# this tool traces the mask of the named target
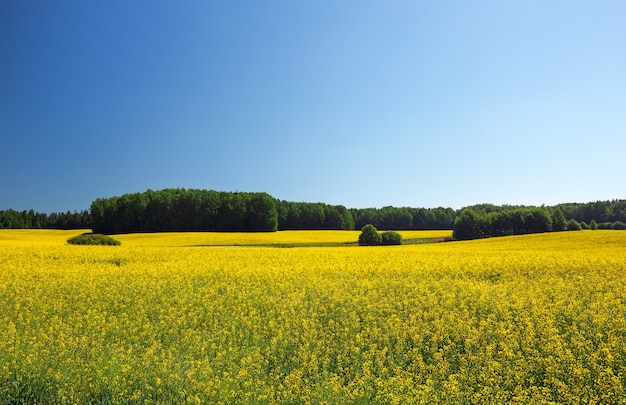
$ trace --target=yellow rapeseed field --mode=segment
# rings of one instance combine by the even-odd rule
[[[268,234],[165,234],[117,235],[122,246],[73,246],[64,242],[81,231],[0,231],[0,398],[3,403],[80,404],[85,403],[334,403],[408,404],[413,403],[626,404],[626,231],[588,231],[540,234],[473,241],[381,247],[333,246],[285,248],[262,246],[228,248],[223,246],[347,242],[356,240],[359,232],[299,232]]]
[[[160,234],[140,234],[142,233],[115,236],[125,245],[142,246],[159,246],[166,247],[179,246],[183,247],[202,246],[237,246],[260,245],[285,245],[340,244],[357,243],[360,231],[340,231],[296,231],[231,233],[221,232],[187,232]],[[399,231],[404,239],[431,239],[451,237],[452,231]]]

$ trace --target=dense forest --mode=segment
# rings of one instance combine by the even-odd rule
[[[179,231],[265,231],[288,230],[347,230],[360,229],[367,224],[373,224],[377,229],[390,230],[431,229],[453,229],[457,239],[465,239],[582,228],[621,229],[626,219],[626,200],[599,201],[591,203],[569,203],[548,207],[538,207],[480,204],[457,210],[442,207],[436,208],[388,207],[359,209],[322,203],[290,202],[276,199],[267,193],[229,192],[179,188],[128,194],[94,200],[89,211],[43,214],[31,210],[20,212],[13,210],[0,211],[0,228],[91,229],[95,232],[108,234],[138,232]]]
[[[117,233],[173,231],[265,231],[288,230],[347,230],[360,229],[363,225],[370,223],[382,229],[451,229],[456,212],[451,209],[420,209],[387,207],[380,209],[348,209],[344,206],[321,203],[291,202],[278,200],[265,193],[220,192],[211,190],[183,189],[165,189],[157,191],[149,190],[143,193],[124,194],[120,197],[102,198],[95,200],[91,206],[91,215],[94,232],[112,234]]]
[[[428,209],[424,208],[394,207],[389,206],[381,208],[351,209],[355,223],[355,229],[360,229],[367,224],[373,224],[377,229],[390,230],[435,230],[452,229],[457,212],[450,208],[443,208],[441,207]]]
[[[592,220],[600,224],[604,224],[618,222],[626,222],[626,200],[615,200],[611,201],[600,201],[583,204],[570,203],[560,204],[555,207],[562,211],[565,217],[573,219],[581,223],[585,223],[590,224]]]
[[[453,238],[458,240],[481,238],[495,236],[503,236],[566,230],[567,221],[559,208],[550,209],[543,207],[518,207],[508,209],[486,212],[470,208],[464,209],[454,221]]]
[[[335,206],[323,203],[310,203],[298,202],[276,201],[278,212],[278,230],[351,230],[355,229],[355,224],[352,212],[343,206]]]
[[[488,237],[568,230],[595,229],[612,229],[621,230],[626,228],[626,199],[582,204],[562,204],[552,207],[496,206],[489,204],[481,204],[465,208],[459,212],[454,221],[453,232],[453,239],[472,239]]]
[[[278,214],[276,200],[266,193],[222,192],[210,190],[184,189],[165,189],[157,191],[149,190],[143,193],[124,194],[120,197],[100,198],[94,201],[91,206],[92,228],[94,232],[108,234],[138,232],[198,231],[276,231],[278,227]]]
[[[451,229],[456,213],[453,209],[445,208],[426,209],[424,208],[392,207],[357,209],[348,209],[341,205],[335,206],[322,203],[313,203],[278,201],[279,230],[299,230],[310,229],[347,230],[360,229],[367,224],[373,224],[377,229],[398,230],[421,229]]]

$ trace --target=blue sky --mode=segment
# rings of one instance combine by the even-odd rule
[[[0,2],[0,209],[32,209],[43,212],[87,209],[95,198],[169,187],[199,188],[232,191],[264,191],[280,199],[345,205],[352,208],[394,206],[459,208],[477,203],[538,205],[625,198],[626,159],[626,1],[275,1],[251,2],[69,1],[6,1]]]

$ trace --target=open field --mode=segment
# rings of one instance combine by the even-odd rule
[[[626,403],[626,231],[591,231],[539,234],[472,241],[385,247],[336,246],[280,248],[262,246],[218,249],[212,246],[330,243],[355,242],[359,232],[297,232],[269,234],[161,234],[117,235],[122,246],[70,246],[64,241],[82,231],[1,231],[0,236],[0,398],[2,403],[244,403]]]
[[[328,245],[357,244],[360,231],[290,231],[268,232],[241,232],[237,233],[221,232],[187,232],[156,234],[143,234],[139,233],[114,236],[125,245],[134,246],[178,246],[182,247],[201,246],[243,246],[256,245],[271,246]],[[451,237],[452,232],[445,230],[425,231],[399,231],[404,239],[430,239]]]
[[[293,246],[357,244],[360,231],[281,231],[277,232],[239,232],[182,232],[160,233],[140,233],[116,235],[114,238],[121,241],[125,246],[146,247],[240,246]],[[0,245],[45,246],[56,246],[65,244],[68,238],[85,233],[91,230],[70,230],[66,231],[52,230],[21,230],[0,230]],[[398,232],[408,241],[440,239],[450,238],[453,232],[446,230],[412,230]]]

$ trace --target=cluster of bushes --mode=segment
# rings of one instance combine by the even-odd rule
[[[582,230],[583,228],[581,224],[582,223],[580,223],[574,219],[571,219],[567,221],[567,224],[565,230],[572,231]]]
[[[607,222],[597,223],[594,219],[588,224],[584,221],[580,223],[581,229],[588,229],[595,230],[599,229],[618,230],[626,230],[626,225],[623,221]]]
[[[376,227],[371,224],[366,224],[362,229],[358,241],[361,246],[395,245],[402,245],[402,236],[398,232],[392,231],[386,231],[379,233]]]
[[[90,233],[86,233],[69,239],[66,241],[70,244],[79,245],[120,245],[121,242],[108,236],[100,234]]]

